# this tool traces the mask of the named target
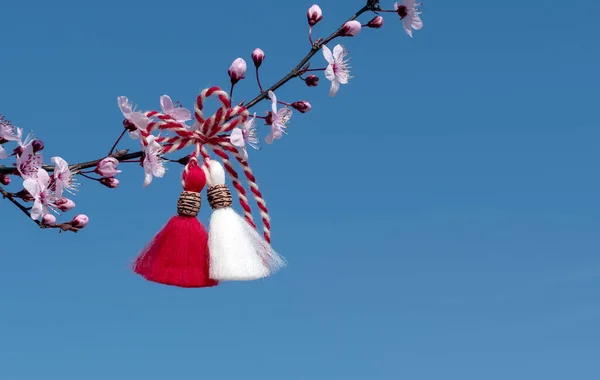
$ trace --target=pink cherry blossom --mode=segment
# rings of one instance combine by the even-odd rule
[[[237,127],[231,132],[230,139],[231,144],[238,148],[238,149],[246,160],[248,159],[248,156],[246,148],[246,144],[258,150],[260,142],[257,133],[255,121],[256,117],[255,113],[253,118],[245,122],[241,127]]]
[[[50,180],[50,176],[45,170],[40,168],[38,171],[36,178],[29,178],[24,180],[23,186],[33,198],[34,204],[30,211],[31,219],[37,220],[45,215],[49,213],[50,208],[54,208],[55,206],[53,202],[54,198],[49,188]]]
[[[129,132],[129,136],[133,139],[137,139],[141,137],[139,131],[141,129],[145,129],[151,121],[144,113],[138,111],[134,111],[132,103],[124,96],[120,96],[117,98],[119,107],[122,113],[126,120],[130,121],[137,129]]]
[[[0,140],[17,141],[21,138],[20,137],[17,133],[18,133],[17,129],[11,124],[6,122],[2,122],[0,119]]]
[[[153,177],[159,178],[163,177],[165,173],[165,169],[162,158],[158,155],[162,152],[162,146],[155,141],[155,136],[151,135],[147,138],[147,146],[144,147],[144,153],[143,166],[145,174],[145,177],[143,185],[145,187],[149,185],[152,181]]]
[[[4,159],[8,157],[8,155],[6,151],[0,143],[0,159]]]
[[[22,150],[22,152],[16,156],[16,166],[19,173],[23,179],[36,178],[41,167],[43,163],[43,158],[41,155],[34,153],[34,150],[32,144],[27,144]]]
[[[268,92],[269,97],[272,101],[272,111],[270,124],[271,126],[271,133],[267,136],[265,141],[269,144],[273,143],[275,139],[280,139],[285,132],[288,126],[287,124],[292,116],[292,110],[286,107],[277,110],[277,100],[276,96],[272,90]]]
[[[394,7],[396,11],[402,20],[405,31],[410,37],[413,37],[412,33],[412,29],[419,30],[424,26],[419,16],[422,12],[415,7],[419,6],[422,3],[416,3],[416,0],[402,0],[402,4],[396,2]]]
[[[182,123],[191,119],[191,113],[188,109],[181,107],[175,107],[171,99],[168,95],[164,95],[160,97],[160,102],[163,113],[171,117],[177,122]]]
[[[345,59],[348,54],[343,46],[338,44],[334,47],[333,52],[325,45],[322,46],[324,58],[329,64],[325,71],[325,77],[332,82],[329,93],[330,97],[335,95],[339,89],[339,84],[347,84],[350,78],[349,71],[350,68],[348,63],[349,59]]]
[[[74,177],[74,172],[70,169],[68,164],[65,160],[60,157],[52,157],[52,161],[55,165],[53,176],[54,182],[54,188],[56,196],[58,199],[62,198],[63,191],[74,193],[78,184]]]

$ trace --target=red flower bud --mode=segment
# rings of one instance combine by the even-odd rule
[[[317,24],[323,17],[322,11],[320,7],[316,4],[312,6],[308,10],[307,14],[307,18],[309,26],[311,27]]]
[[[245,78],[245,74],[247,69],[246,61],[241,58],[236,58],[233,62],[228,70],[228,74],[230,78],[232,83],[236,83],[240,80]]]
[[[1,175],[0,178],[0,184],[5,185],[9,185],[11,181],[11,178],[7,175]]]
[[[367,26],[371,28],[380,28],[383,26],[384,20],[382,16],[377,16],[375,17],[367,23]]]
[[[109,188],[114,188],[118,187],[119,183],[119,182],[116,178],[112,177],[104,177],[99,180],[100,183]]]
[[[348,37],[353,36],[354,36],[359,33],[361,29],[361,23],[355,20],[353,20],[345,23],[341,31],[340,32],[340,36]]]
[[[41,222],[43,226],[54,226],[56,223],[56,218],[54,215],[50,214],[46,214],[42,217],[42,221]]]
[[[83,214],[78,214],[80,215],[75,216],[71,222],[70,223],[73,228],[79,229],[83,228],[88,224],[89,220],[87,216]]]
[[[56,201],[55,200],[55,204],[60,211],[65,212],[70,210],[74,208],[75,207],[75,203],[71,200],[67,198],[62,198]]]
[[[15,194],[16,196],[26,202],[32,202],[34,199],[32,195],[25,189],[23,189],[21,190]]]
[[[44,145],[43,141],[37,139],[32,142],[33,152],[36,153],[43,150],[44,149]]]
[[[253,61],[256,68],[260,67],[263,61],[264,61],[265,55],[263,51],[259,48],[256,48],[252,53],[252,55],[251,56]]]
[[[138,129],[137,128],[134,123],[130,120],[129,119],[125,119],[124,121],[123,119],[123,124],[124,128],[131,132],[132,132]]]
[[[306,77],[305,81],[306,85],[310,87],[317,86],[319,81],[319,77],[313,74],[312,74],[307,77]]]
[[[113,177],[121,171],[117,169],[119,162],[116,158],[112,157],[106,157],[99,161],[94,171],[98,174],[103,177]]]
[[[296,101],[291,104],[291,108],[292,107],[301,113],[305,113],[309,111],[311,109],[311,105],[309,102],[305,101]]]

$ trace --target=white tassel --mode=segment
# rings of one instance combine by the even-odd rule
[[[259,279],[269,275],[285,265],[285,261],[272,249],[269,243],[241,216],[230,206],[214,209],[210,220],[208,241],[210,258],[210,277],[215,280],[230,281],[243,281]],[[223,167],[219,162],[212,160],[205,160],[209,168],[204,167],[208,188],[225,184],[225,173]]]

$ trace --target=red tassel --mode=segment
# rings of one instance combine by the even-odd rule
[[[200,168],[196,159],[192,158],[186,167],[183,174],[183,191],[178,202],[178,215],[171,218],[165,226],[142,251],[133,265],[133,271],[147,280],[161,284],[189,288],[195,288],[216,286],[219,282],[209,278],[209,265],[208,236],[206,230],[196,217],[201,203],[200,193],[206,182],[204,171]]]

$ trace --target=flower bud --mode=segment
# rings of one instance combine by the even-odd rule
[[[291,104],[291,108],[292,107],[301,113],[305,113],[309,111],[311,109],[311,105],[309,102],[305,101],[296,101]]]
[[[103,177],[113,177],[122,171],[116,169],[119,163],[119,162],[116,158],[112,157],[106,157],[99,161],[94,172]]]
[[[137,129],[136,125],[130,120],[129,119],[125,119],[124,121],[123,119],[123,124],[124,128],[131,132],[136,131]]]
[[[56,218],[54,215],[50,214],[46,214],[42,217],[42,221],[41,222],[43,226],[52,226],[56,225]]]
[[[7,175],[1,175],[0,178],[0,184],[5,185],[5,186],[10,184],[11,180],[11,178]]]
[[[311,27],[317,24],[323,17],[322,11],[320,7],[316,4],[312,6],[308,10],[307,14],[307,18],[309,26]]]
[[[25,189],[23,189],[21,190],[14,195],[26,202],[32,202],[34,199],[32,195]]]
[[[33,152],[35,153],[43,150],[44,149],[44,145],[43,141],[37,139],[32,142]]]
[[[0,145],[3,144],[7,143],[8,141],[8,140],[2,137],[0,137]]]
[[[78,214],[80,215],[75,216],[71,222],[70,223],[71,226],[76,229],[80,229],[85,227],[88,223],[89,219],[86,215],[82,214]]]
[[[24,147],[21,145],[20,145],[15,148],[14,148],[13,152],[15,155],[19,155],[19,156],[23,154],[24,150]]]
[[[75,203],[71,200],[67,198],[62,198],[55,201],[55,204],[58,209],[63,212],[69,211],[75,207]]]
[[[228,71],[228,74],[233,84],[237,83],[240,80],[245,78],[245,74],[247,69],[247,66],[245,60],[241,58],[238,58],[233,61]]]
[[[100,183],[109,188],[114,188],[118,187],[119,183],[119,182],[116,178],[112,177],[104,177],[99,180]]]
[[[345,37],[354,36],[360,32],[361,28],[361,23],[355,20],[353,20],[345,23],[341,31],[340,32],[340,36]]]
[[[382,16],[377,16],[375,17],[367,23],[367,26],[371,28],[380,28],[383,26],[384,20]]]
[[[306,85],[310,87],[317,86],[319,81],[319,77],[313,74],[310,74],[312,75],[307,76],[305,80]]]
[[[263,51],[259,48],[256,48],[252,53],[252,59],[256,68],[260,67],[265,57],[265,55]]]

